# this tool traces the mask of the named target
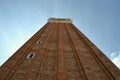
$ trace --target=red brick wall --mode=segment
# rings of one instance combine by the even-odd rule
[[[41,29],[28,41],[10,58],[1,66],[0,71],[0,80],[50,80],[48,79],[55,80],[119,80],[120,76],[120,72],[118,68],[98,49],[92,42],[88,39],[71,23],[51,23],[49,22]],[[33,59],[29,58],[26,58],[26,56],[31,52],[35,54],[35,56]],[[37,41],[43,41],[43,43],[41,44],[36,44]],[[42,36],[42,34],[46,34],[46,36]]]

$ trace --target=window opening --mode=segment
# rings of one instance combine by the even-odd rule
[[[42,44],[44,42],[40,40],[35,43],[37,44]]]
[[[32,58],[33,56],[33,54],[32,54],[28,57]]]
[[[48,32],[48,30],[45,30],[45,32]]]
[[[46,34],[42,34],[42,36],[46,36]]]
[[[35,56],[35,54],[33,53],[29,53],[26,58],[29,59],[33,59]]]

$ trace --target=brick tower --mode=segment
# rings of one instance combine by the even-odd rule
[[[71,19],[67,18],[50,18],[45,26],[44,26],[31,38],[14,54],[1,66],[0,71],[0,80],[120,80],[120,71],[98,48],[87,38],[73,25]]]

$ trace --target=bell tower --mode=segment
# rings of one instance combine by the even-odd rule
[[[0,80],[120,80],[120,70],[103,54],[87,37],[79,30],[73,24],[71,19],[69,18],[49,18],[47,23],[36,33],[19,49],[0,67]]]

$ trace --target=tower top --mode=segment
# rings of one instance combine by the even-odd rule
[[[49,17],[48,22],[52,22],[61,23],[72,23],[72,20],[69,18],[50,18]]]

